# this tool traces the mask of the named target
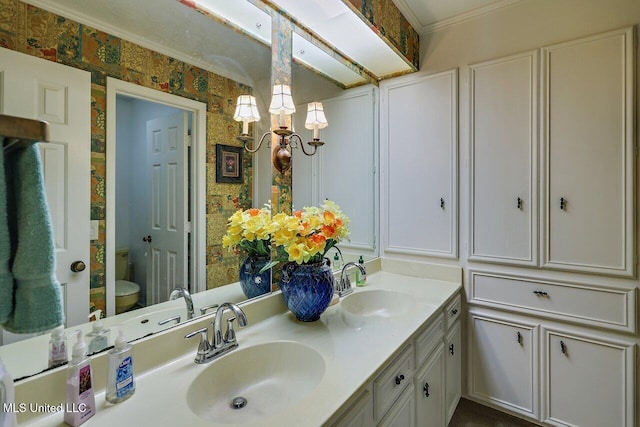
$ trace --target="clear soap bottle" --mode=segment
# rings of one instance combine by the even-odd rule
[[[63,325],[53,329],[51,333],[51,337],[49,343],[49,354],[48,365],[50,368],[56,366],[66,363],[68,361],[67,342],[67,338],[65,334]]]
[[[134,370],[132,352],[132,345],[127,342],[121,329],[115,341],[113,349],[108,352],[108,368],[107,387],[105,399],[112,404],[118,403],[127,399],[133,395],[135,391]]]

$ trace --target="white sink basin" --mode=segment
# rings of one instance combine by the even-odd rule
[[[305,398],[319,383],[325,373],[325,361],[319,353],[306,345],[287,341],[277,341],[238,349],[215,361],[201,373],[197,377],[190,386],[187,393],[187,402],[191,410],[202,419],[217,423],[232,424],[246,423],[259,418],[270,416],[280,411],[285,410]],[[232,408],[232,402],[239,397],[246,399],[246,406],[239,409]]]
[[[340,302],[340,306],[343,318],[347,323],[353,326],[361,326],[364,320],[386,319],[395,317],[408,312],[415,304],[410,295],[392,291],[382,290],[371,290],[369,291],[360,291],[347,296]]]

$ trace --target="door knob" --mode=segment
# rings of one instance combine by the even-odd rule
[[[70,270],[73,272],[81,272],[85,270],[86,268],[86,264],[82,261],[74,261],[70,266]]]

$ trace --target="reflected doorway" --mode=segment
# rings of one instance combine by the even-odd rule
[[[123,310],[123,295],[139,292],[125,302],[131,307],[152,305],[167,300],[174,286],[185,286],[192,294],[206,289],[206,191],[206,104],[107,77],[107,142],[106,271],[106,305],[108,317],[117,313],[116,280],[121,288],[119,313]]]

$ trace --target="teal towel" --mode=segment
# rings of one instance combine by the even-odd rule
[[[61,288],[55,274],[55,255],[53,235],[42,174],[42,168],[38,147],[34,144],[26,148],[13,151],[6,156],[5,163],[8,191],[13,194],[8,197],[9,232],[14,243],[15,254],[10,268],[14,279],[14,303],[12,315],[3,325],[5,329],[14,333],[33,333],[46,331],[63,324],[64,320],[61,298]]]
[[[11,243],[8,226],[7,211],[7,191],[4,167],[4,150],[0,149],[0,324],[7,321],[13,309],[13,277],[10,270],[11,250]],[[4,137],[0,136],[0,147],[4,145]]]

